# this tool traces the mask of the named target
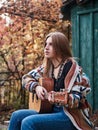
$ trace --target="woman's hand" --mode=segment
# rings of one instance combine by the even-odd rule
[[[39,99],[43,100],[47,98],[47,91],[44,87],[40,86],[37,86],[35,89],[37,95]]]
[[[54,102],[54,91],[52,91],[48,93],[48,101],[53,104]]]

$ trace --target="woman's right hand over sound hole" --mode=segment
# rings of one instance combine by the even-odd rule
[[[35,89],[37,95],[39,99],[43,100],[46,99],[47,91],[44,87],[40,86],[37,86]]]

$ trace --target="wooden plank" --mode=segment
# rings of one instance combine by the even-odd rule
[[[79,44],[77,42],[77,36],[78,35],[77,31],[78,33],[77,28],[78,30],[77,26],[77,22],[76,9],[73,9],[71,13],[72,29],[72,48],[73,56],[75,57],[79,57]]]
[[[93,23],[94,27],[94,33],[93,31],[94,35],[94,44],[93,42],[94,46],[94,87],[93,85],[94,89],[94,109],[97,109],[98,107],[98,98],[97,100],[98,94],[98,12],[95,12],[94,15],[93,19],[94,17],[94,25]]]
[[[84,73],[85,71],[90,79],[92,90],[93,90],[93,63],[92,65],[93,61],[92,63],[93,59],[92,44],[91,36],[92,34],[92,27],[91,22],[92,24],[92,19],[90,15],[90,13],[86,13],[88,14],[84,14],[80,15],[80,20],[79,22],[80,24],[79,29],[80,27],[79,35],[80,35],[79,39],[79,43],[80,47],[79,46],[80,54],[80,63],[84,70]],[[93,107],[93,99],[92,101],[93,97],[93,91],[92,92],[88,97],[89,97],[88,99],[89,101],[92,105]]]

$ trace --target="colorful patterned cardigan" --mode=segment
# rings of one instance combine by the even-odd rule
[[[64,108],[64,111],[70,119],[75,127],[79,130],[92,130],[94,126],[93,125],[91,121],[89,120],[89,116],[91,112],[91,108],[88,102],[87,103],[86,95],[91,91],[90,84],[89,80],[85,73],[82,72],[82,69],[73,58],[69,59],[68,58],[68,62],[70,60],[72,61],[72,65],[70,69],[65,78],[64,83],[68,92],[69,97],[68,100],[68,104],[62,108]],[[23,87],[32,92],[37,85],[39,85],[38,81],[41,76],[40,74],[43,73],[44,68],[43,65],[39,67],[38,68],[31,71],[27,74],[23,76],[22,81]],[[32,75],[32,79],[31,77]],[[65,63],[66,65],[66,62]]]

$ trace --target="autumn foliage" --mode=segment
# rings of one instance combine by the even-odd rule
[[[40,0],[36,2],[33,0],[34,1],[28,0],[21,0],[14,2],[11,0],[5,4],[4,5],[0,10],[0,14],[4,14],[8,16],[10,20],[9,24],[7,24],[6,19],[0,18],[0,77],[1,75],[0,84],[0,92],[1,92],[4,85],[7,88],[3,89],[4,93],[3,94],[6,99],[3,100],[8,104],[16,103],[17,106],[18,102],[17,98],[20,97],[19,99],[22,99],[21,105],[22,107],[22,103],[25,104],[24,102],[26,102],[27,103],[25,98],[27,93],[23,92],[21,88],[21,79],[22,75],[41,64],[43,59],[43,53],[44,39],[46,35],[50,32],[55,31],[60,31],[66,34],[67,35],[70,42],[71,44],[71,25],[69,21],[65,21],[61,19],[59,19],[61,3],[60,2],[56,2],[56,0],[52,0],[49,2],[46,0]],[[1,93],[0,93],[0,97],[2,96]],[[0,101],[2,104],[1,100]]]
[[[52,31],[58,30],[63,32],[68,34],[69,36],[68,32],[70,29],[70,23],[65,21],[59,20],[60,8],[61,5],[55,1],[53,1],[49,2],[45,0],[37,2],[36,2],[29,0],[27,1],[22,0],[14,2],[12,1],[7,3],[7,5],[4,5],[1,10],[1,13],[8,13],[12,21],[11,24],[10,24],[3,29],[0,29],[2,31],[0,34],[0,44],[1,48],[0,51],[1,61],[3,60],[5,63],[2,62],[2,66],[0,71],[17,72],[18,76],[17,78],[21,78],[22,74],[26,73],[26,71],[30,70],[30,69],[35,67],[42,61],[43,57],[43,49],[44,39],[45,35]],[[3,20],[0,21],[3,22],[3,26],[5,23],[5,21]],[[2,24],[1,27],[2,28]]]

